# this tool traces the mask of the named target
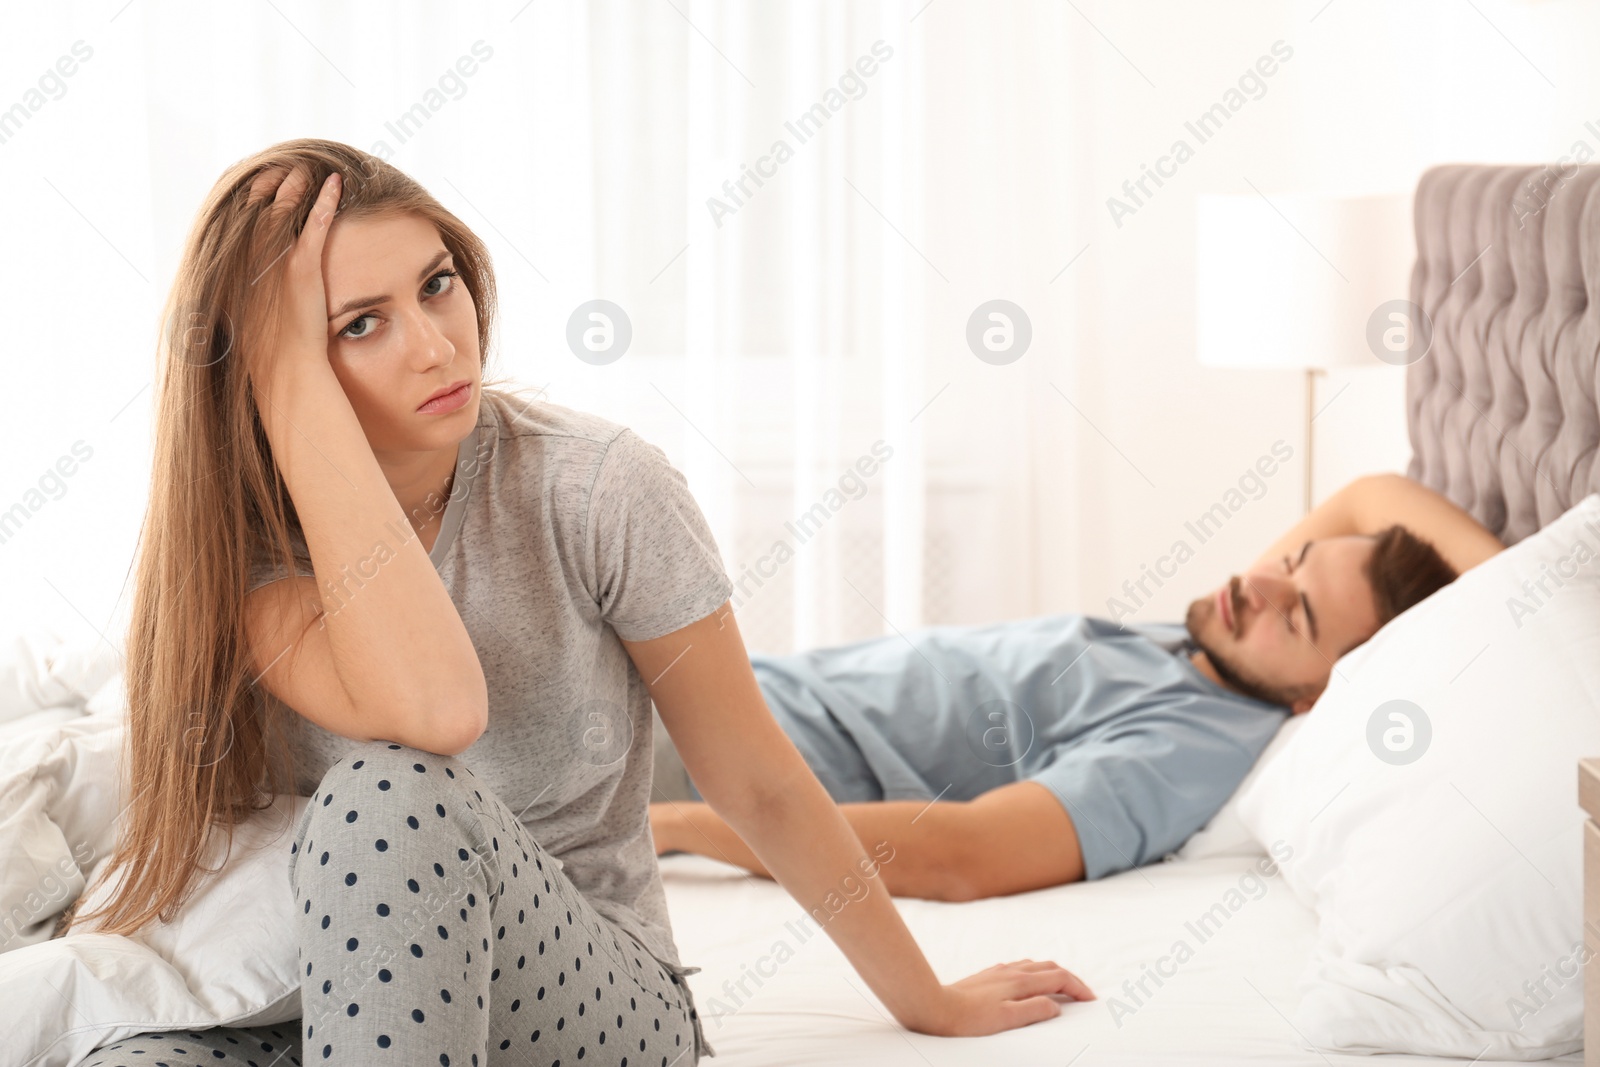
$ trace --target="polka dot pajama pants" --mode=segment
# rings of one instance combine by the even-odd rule
[[[382,741],[368,742],[330,767],[301,821],[290,858],[302,978],[300,1025],[145,1033],[91,1052],[83,1067],[295,1067],[326,1064],[422,1065],[444,1067],[694,1067],[701,1052],[711,1054],[682,969],[658,963],[636,939],[596,911],[508,808],[457,759]]]

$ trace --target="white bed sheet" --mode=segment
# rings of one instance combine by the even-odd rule
[[[688,979],[716,1056],[704,1062],[722,1067],[811,1064],[928,1067],[1163,1065],[1374,1065],[1373,1058],[1306,1049],[1290,1022],[1300,995],[1296,983],[1315,941],[1315,918],[1277,877],[1264,880],[1267,890],[1253,897],[1247,877],[1258,857],[1229,856],[1171,861],[1096,881],[959,905],[902,898],[895,903],[942,981],[953,981],[999,962],[1026,958],[1055,961],[1083,978],[1100,998],[1090,1003],[1061,1000],[1062,1013],[1053,1019],[985,1038],[940,1038],[909,1032],[895,1023],[831,940],[776,883],[707,857],[674,854],[660,859],[674,932],[684,964],[703,968]],[[1388,1066],[1510,1063],[1395,1055],[1376,1061]],[[1227,916],[1204,931],[1192,924],[1220,902]],[[1150,995],[1134,997],[1122,987],[1143,977]],[[1180,940],[1193,952],[1181,965],[1173,955]],[[1546,1063],[1581,1064],[1579,1053]]]

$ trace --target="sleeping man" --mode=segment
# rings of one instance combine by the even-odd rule
[[[973,900],[1098,878],[1160,859],[1180,847],[1226,803],[1288,716],[1309,711],[1330,680],[1334,663],[1393,618],[1503,547],[1489,531],[1446,498],[1401,475],[1363,476],[1331,496],[1268,549],[1249,569],[1189,604],[1184,622],[1140,625],[1068,613],[985,625],[938,626],[789,655],[751,655],[752,666],[772,714],[868,848],[893,847],[879,874],[891,894],[949,901]],[[684,850],[717,858],[770,878],[762,863],[697,793],[658,720],[655,791],[650,816],[658,854]]]

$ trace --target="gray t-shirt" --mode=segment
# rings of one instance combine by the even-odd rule
[[[477,426],[460,444],[455,476],[430,556],[470,635],[486,677],[490,708],[486,732],[458,757],[502,799],[599,912],[629,932],[674,973],[695,973],[678,959],[648,817],[653,762],[652,703],[648,690],[619,639],[646,640],[672,632],[715,612],[734,589],[708,526],[682,475],[659,448],[618,423],[551,403],[532,402],[484,389]],[[292,713],[298,794],[311,796],[328,767],[357,744]],[[285,575],[262,561],[252,571],[250,589]],[[307,556],[298,573],[314,576]]]
[[[1287,709],[1239,695],[1210,681],[1190,662],[1186,629],[1180,624],[1127,625],[1073,613],[964,626],[936,626],[787,655],[752,655],[752,667],[773,715],[837,803],[911,799],[971,800],[993,789],[1022,780],[1038,781],[1055,793],[1074,822],[1089,881],[1151,862],[1180,847],[1226,803],[1286,719]]]

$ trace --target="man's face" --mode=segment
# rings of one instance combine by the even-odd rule
[[[1297,714],[1308,710],[1327,684],[1335,660],[1376,633],[1379,624],[1371,587],[1363,571],[1373,551],[1374,538],[1355,535],[1314,540],[1292,555],[1255,566],[1189,606],[1185,622],[1192,638],[1224,681],[1248,695],[1292,709]]]

